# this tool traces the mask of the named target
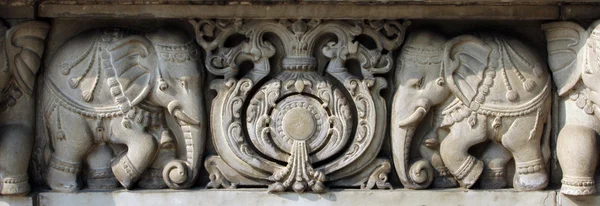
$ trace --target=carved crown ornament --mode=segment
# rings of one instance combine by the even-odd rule
[[[325,192],[329,186],[392,188],[386,179],[391,167],[389,160],[376,157],[383,143],[386,123],[386,105],[379,92],[387,86],[386,79],[374,76],[391,70],[393,64],[391,51],[399,47],[403,40],[408,22],[382,21],[278,20],[280,21],[234,20],[190,20],[196,32],[196,41],[206,50],[205,67],[210,73],[223,77],[213,81],[210,87],[218,92],[211,105],[210,124],[214,145],[219,154],[205,158],[205,166],[210,174],[209,188],[248,186],[268,186],[268,191],[277,192],[292,190],[298,192],[309,190],[316,192]],[[360,63],[360,74],[350,73],[346,65],[351,59]],[[374,45],[364,45],[358,37],[368,37]],[[242,68],[246,62],[252,63],[251,69]]]

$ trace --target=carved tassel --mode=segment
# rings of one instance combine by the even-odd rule
[[[543,71],[540,67],[536,65],[535,67],[534,65],[533,72],[533,73],[535,77],[540,77],[544,74]]]
[[[493,120],[492,127],[495,129],[499,129],[501,125],[501,117],[497,117]]]
[[[80,82],[81,78],[71,78],[69,82],[70,87],[74,89],[75,88],[77,88]]]
[[[57,130],[56,138],[59,140],[65,140],[66,138],[66,136],[63,130],[62,129],[62,125],[60,117],[60,113],[61,114],[58,107],[56,107],[57,121]]]
[[[470,116],[468,117],[468,121],[471,127],[474,127],[477,123],[477,114],[476,112],[472,112]]]
[[[88,91],[84,91],[83,93],[82,91],[82,94],[84,101],[89,102],[94,99],[93,98],[92,92]]]
[[[519,96],[518,93],[513,90],[508,90],[506,93],[506,98],[510,101],[516,101]]]
[[[523,83],[523,87],[524,87],[526,91],[531,91],[537,86],[535,82],[536,81],[530,80],[532,79],[528,79],[524,82]]]

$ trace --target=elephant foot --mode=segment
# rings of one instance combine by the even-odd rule
[[[9,177],[5,177],[2,182],[3,182],[2,189],[0,190],[0,194],[5,195],[25,195],[30,192],[30,186],[28,183],[28,176],[26,175],[21,175],[23,176]]]
[[[507,182],[504,176],[504,171],[503,167],[498,169],[487,169],[483,171],[480,183],[481,188],[484,189],[499,189],[503,188],[507,186]]]
[[[436,176],[432,183],[434,188],[451,188],[456,187],[458,186],[458,182],[456,180],[450,173],[446,167],[443,167],[439,168],[435,168]]]
[[[164,181],[162,175],[162,169],[158,169],[152,168],[147,170],[146,170],[142,176],[138,184],[139,187],[146,189],[162,189],[167,188],[167,186]]]
[[[563,178],[561,181],[562,184],[561,189],[561,193],[568,195],[576,196],[591,195],[596,193],[596,188],[594,179],[590,177],[573,177],[563,176]]]
[[[548,175],[542,163],[542,159],[536,160],[524,163],[517,163],[517,170],[514,179],[513,183],[513,187],[518,189],[527,191],[532,190],[539,190],[543,189],[547,186],[549,181],[548,179]]]
[[[49,167],[47,177],[47,181],[50,188],[55,191],[66,192],[74,192],[78,190],[77,177],[77,173],[78,175],[81,167],[79,163],[68,163],[61,160],[55,159],[57,158],[52,158],[49,163]]]
[[[127,189],[131,189],[136,182],[140,179],[141,175],[139,171],[135,168],[127,156],[123,153],[111,162],[111,167],[114,175],[119,182]]]
[[[116,189],[119,185],[119,183],[115,178],[110,168],[106,168],[104,169],[91,169],[88,174],[87,181],[88,188],[92,189],[101,190],[105,190]]]
[[[484,165],[483,161],[475,159],[473,156],[468,156],[467,158],[456,172],[453,173],[462,188],[467,188],[467,189],[473,186],[478,179],[482,172],[484,167]]]

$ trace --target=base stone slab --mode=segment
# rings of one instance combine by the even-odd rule
[[[33,202],[34,199],[32,195],[28,195],[30,196],[0,196],[0,206],[32,206],[34,201]]]
[[[395,190],[378,190],[374,191],[356,190],[337,190],[322,194],[308,193],[299,194],[295,193],[268,193],[264,190],[251,189],[247,190],[226,190],[192,190],[182,191],[164,190],[142,191],[131,191],[121,190],[108,192],[86,191],[75,193],[41,192],[37,196],[39,205],[74,205],[97,206],[113,205],[117,206],[146,205],[275,205],[279,206],[286,205],[476,205],[480,206],[487,205],[556,205],[556,191],[552,190],[529,192],[520,192],[512,189],[488,191],[460,190],[461,189],[420,191],[399,189]]]
[[[594,205],[600,205],[600,195],[596,194],[597,195],[581,196],[572,196],[566,195],[559,193],[557,199],[557,205],[563,206],[567,206]]]

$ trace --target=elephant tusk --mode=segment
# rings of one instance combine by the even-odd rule
[[[174,116],[181,121],[183,121],[179,123],[181,124],[190,125],[196,125],[200,124],[200,121],[192,118],[188,115],[186,114],[182,111],[178,109],[179,110],[175,110],[173,113]]]
[[[427,110],[423,107],[417,107],[417,108],[409,117],[399,121],[398,123],[399,127],[402,127],[412,125],[416,123],[425,117]]]

